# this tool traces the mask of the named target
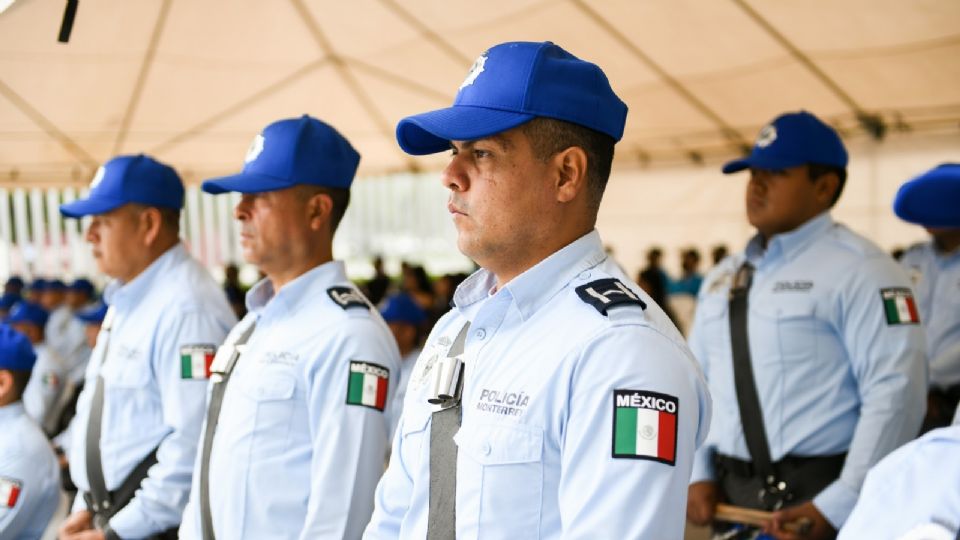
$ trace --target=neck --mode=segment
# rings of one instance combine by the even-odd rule
[[[945,253],[950,253],[960,248],[960,229],[950,229],[952,230],[939,231],[933,235],[934,244],[939,251]]]
[[[127,275],[123,276],[114,276],[125,284],[130,282],[140,275],[165,253],[179,242],[179,238],[173,237],[171,238],[159,239],[148,247],[143,254],[143,256]]]
[[[298,264],[289,266],[282,269],[267,271],[264,272],[270,280],[275,294],[283,287],[309,271],[321,265],[333,261],[332,257],[328,255],[319,255],[303,261]]]
[[[496,279],[496,290],[500,289],[518,276],[588,233],[593,230],[593,225],[585,229],[578,229],[564,235],[558,235],[538,244],[534,243],[538,249],[533,249],[522,258],[522,262],[516,263],[521,258],[516,258],[499,267],[492,265],[481,264],[481,266],[493,274]]]

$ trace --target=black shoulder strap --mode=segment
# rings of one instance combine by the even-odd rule
[[[86,456],[86,470],[89,487],[90,503],[91,510],[96,514],[111,511],[113,505],[104,478],[100,445],[102,418],[104,406],[104,380],[102,374],[103,367],[108,357],[108,349],[115,311],[112,306],[106,313],[98,339],[103,339],[102,354],[100,360],[100,371],[97,376],[88,421],[85,444]]]
[[[757,391],[752,366],[747,328],[748,324],[748,300],[749,290],[752,283],[753,267],[746,261],[737,272],[730,291],[729,310],[729,321],[735,386],[742,427],[746,441],[755,469],[766,482],[773,482],[775,478],[760,402]]]
[[[248,341],[256,326],[256,319],[252,317],[249,326],[240,333],[235,341],[231,343],[224,343],[218,350],[211,369],[211,396],[206,418],[206,424],[202,448],[200,470],[200,507],[202,534],[203,540],[214,540],[215,536],[212,521],[209,488],[209,465],[214,437],[221,407],[227,384],[234,367],[242,352],[238,349]]]

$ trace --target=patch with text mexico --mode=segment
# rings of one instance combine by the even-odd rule
[[[676,458],[678,403],[677,397],[650,391],[615,389],[613,395],[613,437],[612,458],[643,459],[657,461],[673,466]]]
[[[389,370],[381,365],[359,361],[350,361],[349,371],[348,388],[346,403],[350,405],[358,405],[373,408],[383,412],[386,405],[389,380]]]
[[[919,317],[915,301],[912,292],[909,288],[891,287],[893,288],[882,288],[880,292],[883,303],[886,320],[888,325],[919,324]]]

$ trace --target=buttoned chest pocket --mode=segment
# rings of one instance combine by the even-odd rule
[[[429,478],[429,428],[431,424],[432,412],[428,406],[410,406],[403,411],[403,423],[400,434],[401,438],[400,457],[406,470],[415,471],[411,474],[415,480],[419,478]],[[418,474],[421,470],[424,474]]]
[[[543,430],[532,426],[520,425],[482,425],[460,430],[454,438],[462,455],[470,467],[475,467],[479,474],[479,482],[467,489],[472,490],[479,489],[478,537],[483,539],[506,538],[539,539],[543,493]]]
[[[151,366],[144,355],[128,351],[124,354],[112,355],[102,367],[100,373],[104,381],[104,392],[105,414],[113,417],[122,424],[123,420],[117,419],[115,415],[121,415],[128,423],[132,421],[151,426],[159,425],[162,421],[162,410],[159,392],[152,388],[152,379]],[[121,439],[127,436],[122,430],[105,430],[103,436],[105,440]]]
[[[295,418],[304,411],[297,411],[296,388],[296,378],[290,370],[268,368],[247,376],[243,382],[244,393],[253,403],[256,409],[253,432],[256,434],[252,454],[262,456],[275,456],[289,448],[290,430]]]
[[[757,313],[768,322],[776,335],[776,348],[757,360],[764,362],[796,363],[816,359],[818,354],[818,339],[821,323],[817,318],[816,305],[811,298],[791,298],[777,303],[762,303],[756,309]]]

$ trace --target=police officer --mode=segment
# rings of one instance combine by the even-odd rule
[[[28,338],[5,324],[0,324],[0,434],[0,533],[0,538],[7,540],[33,540],[42,536],[59,502],[59,468],[55,457],[44,435],[34,421],[25,412],[21,397],[30,377],[36,357]]]
[[[600,68],[550,43],[515,42],[497,45],[484,52],[469,71],[452,107],[402,119],[396,131],[399,145],[414,155],[453,150],[441,181],[450,191],[448,207],[458,232],[458,248],[482,267],[456,289],[453,308],[433,328],[411,378],[389,465],[377,491],[377,507],[365,538],[681,538],[683,511],[694,449],[704,436],[709,422],[709,395],[689,350],[661,309],[608,258],[594,224],[611,164],[615,142],[621,138],[627,111]]]
[[[902,219],[925,227],[931,237],[930,241],[915,245],[905,252],[900,261],[910,277],[917,295],[916,302],[918,311],[926,333],[930,380],[927,413],[922,431],[948,425],[960,399],[960,225],[956,217],[956,207],[960,190],[960,164],[945,163],[902,185],[894,204],[894,211]]]
[[[244,259],[267,275],[246,294],[248,314],[232,332],[218,355],[194,486],[180,532],[181,539],[232,540],[271,538],[358,538],[373,509],[373,494],[387,452],[399,366],[399,353],[385,323],[345,275],[344,265],[332,258],[332,239],[348,205],[350,188],[360,157],[347,140],[329,125],[306,115],[274,122],[255,137],[241,174],[205,181],[202,189],[215,194],[231,191],[243,193],[235,209]]]
[[[697,454],[687,513],[692,522],[703,525],[711,521],[717,498],[742,506],[778,511],[766,529],[778,538],[794,538],[785,523],[808,523],[807,538],[830,538],[849,515],[867,470],[883,456],[915,435],[922,416],[926,374],[923,337],[913,305],[914,301],[905,273],[877,246],[832,219],[829,211],[839,197],[846,179],[847,153],[837,133],[809,112],[783,114],[760,131],[750,156],[724,165],[724,174],[750,169],[746,193],[747,220],[758,230],[743,251],[724,260],[704,279],[689,342],[706,375],[716,407],[713,424],[705,446]]]
[[[952,540],[960,535],[960,451],[960,424],[947,428],[937,429],[893,452],[869,471],[855,509],[839,533],[840,540],[857,540],[863,538],[931,539],[942,538]],[[960,227],[960,164],[943,164],[907,182],[898,191],[893,206],[894,211],[901,219],[927,227],[933,239],[908,251],[910,259],[900,262],[916,273],[913,277],[917,292],[920,315],[925,324],[928,340],[928,357],[931,361],[931,383],[935,382],[937,374],[957,371],[960,352],[957,334],[960,324],[956,313],[960,296],[960,255],[956,235]],[[951,411],[943,415],[948,423]]]
[[[71,478],[81,492],[60,531],[61,538],[142,538],[158,535],[178,525],[190,488],[191,474],[203,416],[206,380],[203,368],[236,320],[219,286],[179,241],[179,219],[185,192],[178,174],[170,167],[142,154],[114,157],[97,171],[88,198],[61,205],[61,213],[69,218],[92,217],[86,234],[99,270],[114,279],[103,292],[110,307],[93,352],[70,431],[72,438],[68,450]]]
[[[49,314],[43,307],[28,301],[22,301],[15,305],[5,322],[29,338],[37,358],[30,381],[23,393],[24,408],[31,417],[50,435],[46,428],[65,383],[68,371],[61,357],[48,345],[45,335]]]

